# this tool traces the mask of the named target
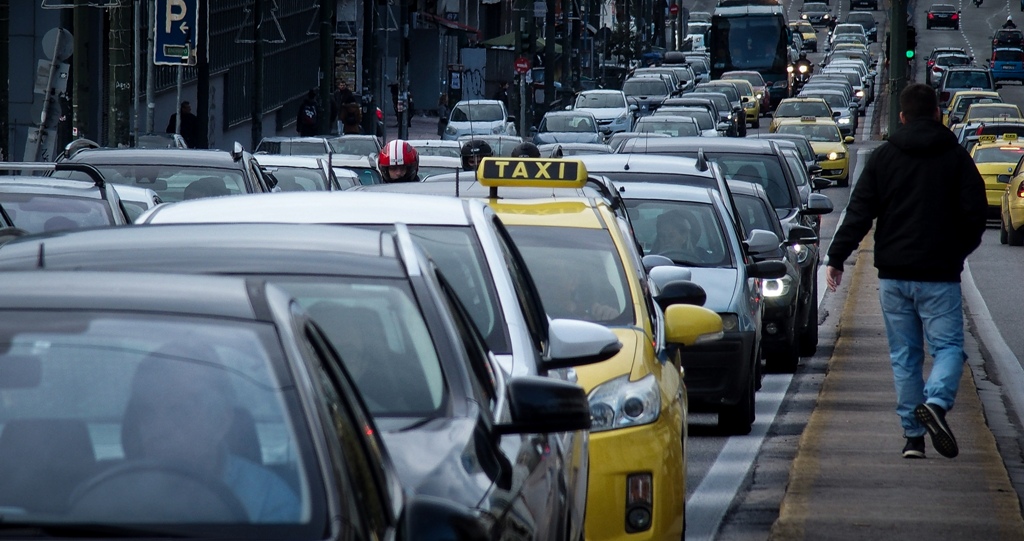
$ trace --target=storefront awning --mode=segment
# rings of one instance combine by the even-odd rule
[[[419,12],[419,16],[424,20],[436,24],[449,30],[465,32],[474,35],[475,39],[480,39],[481,35],[480,31],[478,29],[465,24],[449,20],[441,16],[426,12]]]
[[[482,42],[480,43],[486,47],[508,47],[510,48],[515,46],[515,32],[511,32]],[[535,48],[537,53],[543,53],[545,45],[545,40],[542,38],[537,38],[535,42]],[[556,43],[554,46],[556,54],[561,54],[562,48],[560,44]]]

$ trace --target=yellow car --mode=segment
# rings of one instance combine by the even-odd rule
[[[1000,199],[1000,243],[1015,246],[1024,245],[1024,170],[1018,166],[1009,179],[1004,179],[1005,187]]]
[[[806,20],[802,20],[798,21],[790,21],[789,26],[793,33],[801,35],[804,50],[810,50],[813,52],[818,52],[817,37],[816,31],[812,25]]]
[[[1007,133],[997,139],[996,135],[981,135],[977,144],[972,148],[971,155],[985,183],[986,195],[989,207],[993,217],[1000,212],[1001,202],[1006,191],[1006,185],[1017,164],[1024,155],[1024,147],[1020,143],[1015,133]]]
[[[836,180],[838,186],[849,186],[849,150],[847,145],[854,142],[854,138],[850,136],[843,137],[834,121],[810,117],[803,117],[798,119],[784,119],[778,126],[776,132],[782,134],[788,133],[803,135],[808,139],[816,155],[822,169],[821,176],[825,178]]]
[[[787,120],[798,119],[808,117],[813,117],[816,119],[835,123],[833,113],[831,109],[825,100],[821,98],[786,98],[781,101],[772,114],[773,118],[769,125],[768,129],[769,133],[775,133],[780,123]]]
[[[729,79],[723,78],[722,81],[733,83],[737,86],[740,91],[741,102],[744,108],[747,122],[753,129],[758,129],[760,125],[759,121],[761,113],[760,101],[757,93],[751,83],[744,79]]]
[[[1019,120],[1022,116],[1020,109],[1017,105],[1010,103],[972,103],[967,109],[963,117],[962,123],[976,122],[983,119],[988,120]]]
[[[617,215],[603,197],[588,197],[581,190],[588,180],[585,166],[580,161],[519,158],[484,158],[477,172],[480,184],[490,189],[488,202],[502,220],[534,276],[545,307],[551,318],[581,318],[610,326],[624,347],[610,360],[575,368],[578,382],[588,393],[593,419],[590,434],[590,466],[585,523],[586,541],[680,541],[685,527],[687,399],[680,358],[666,344],[693,344],[716,340],[724,334],[721,318],[714,312],[694,305],[672,304],[663,311],[653,308],[665,302],[648,294],[648,279],[624,215]],[[573,188],[567,190],[525,188]],[[569,195],[552,197],[557,192]]]
[[[998,93],[993,91],[973,90],[962,90],[954,93],[950,100],[946,109],[943,113],[943,123],[948,127],[960,123],[969,106],[975,103],[1002,103],[1002,98]]]

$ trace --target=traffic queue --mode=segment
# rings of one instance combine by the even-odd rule
[[[869,73],[854,67],[774,103],[758,71],[737,70],[707,82],[708,58],[699,52],[635,71],[618,90],[584,90],[566,110],[550,112],[523,138],[500,100],[474,100],[455,104],[441,140],[381,141],[353,136],[269,139],[259,150],[107,149],[88,142],[73,142],[53,164],[6,164],[46,176],[0,176],[0,269],[10,277],[1,286],[0,468],[16,481],[0,485],[4,522],[46,529],[87,525],[149,535],[426,540],[508,538],[564,540],[681,539],[685,528],[689,413],[713,412],[724,435],[751,432],[761,380],[766,372],[793,372],[818,346],[819,217],[834,210],[823,188],[849,184],[849,153],[860,94],[846,74]],[[766,117],[772,134],[752,136]],[[788,114],[807,104],[819,112]]]

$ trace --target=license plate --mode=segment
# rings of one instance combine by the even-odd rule
[[[1013,66],[1005,65],[1001,68],[1005,70],[1011,70],[1015,68]]]

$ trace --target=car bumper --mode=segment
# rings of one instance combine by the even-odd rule
[[[717,411],[723,406],[736,404],[747,391],[746,385],[750,376],[751,364],[750,356],[755,338],[754,331],[728,333],[720,340],[705,344],[687,347],[682,354],[682,364],[685,371],[685,380],[690,401],[691,411]]]
[[[683,537],[686,482],[685,446],[683,428],[687,422],[681,405],[673,408],[663,409],[658,421],[652,424],[615,430],[591,433],[589,445],[590,461],[585,527],[587,541],[678,541]],[[643,531],[626,533],[627,501],[627,478],[633,474],[650,474],[652,483],[651,526]]]
[[[848,175],[849,161],[848,157],[846,158],[835,160],[824,160],[819,157],[819,163],[822,168],[820,175],[825,178],[833,180],[838,180],[847,178]]]
[[[1006,194],[1007,200],[1002,213],[1007,222],[1015,229],[1024,228],[1024,198],[1017,197],[1015,191],[1011,191],[1010,193]]]
[[[1001,199],[1006,190],[1005,184],[999,184],[999,189],[992,189],[986,188],[986,196],[990,212],[993,210],[998,214],[999,209],[1001,206]]]
[[[762,351],[769,352],[780,350],[789,345],[790,330],[795,326],[798,300],[798,288],[792,287],[786,295],[777,297],[765,298],[765,309],[762,321]]]
[[[760,116],[760,104],[756,102],[751,102],[753,103],[745,104],[744,111],[745,109],[746,120],[748,124],[751,124],[758,120]]]
[[[1024,70],[1015,66],[998,66],[991,69],[992,76],[995,81],[1024,81]]]

